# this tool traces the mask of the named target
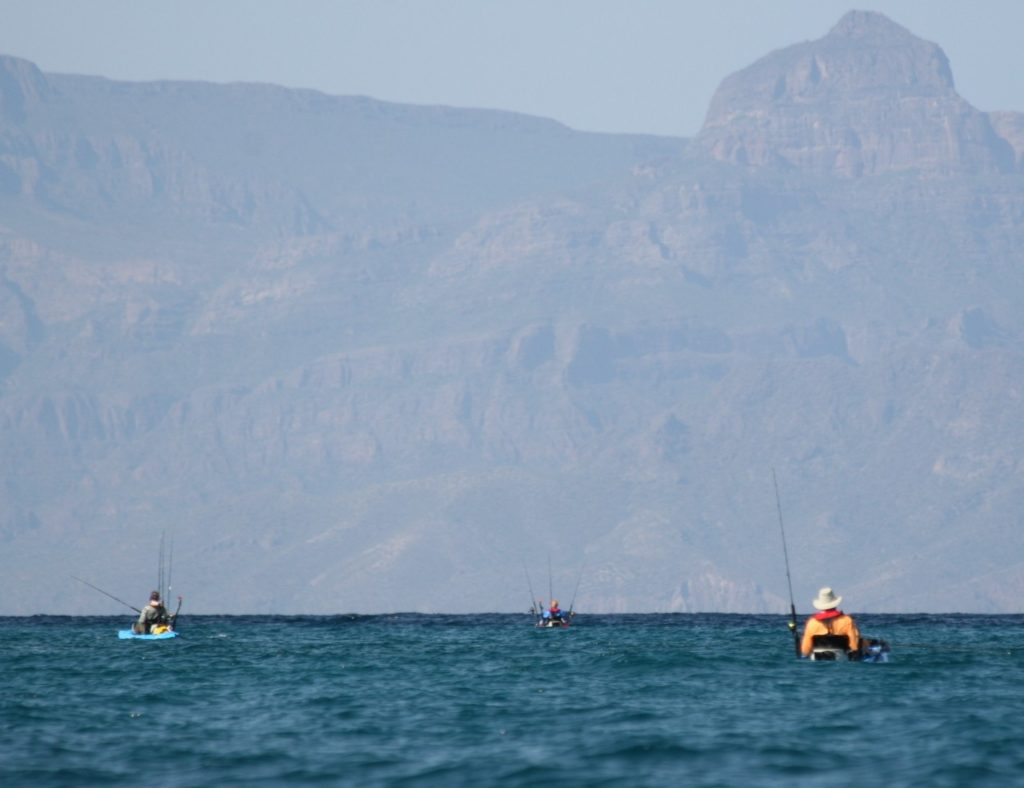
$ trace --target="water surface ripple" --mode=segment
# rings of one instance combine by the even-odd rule
[[[183,620],[178,640],[149,642],[117,640],[121,619],[78,617],[0,618],[0,786],[134,785],[175,786],[334,784],[371,785],[848,785],[860,783],[931,786],[1010,785],[1024,782],[1024,740],[1019,723],[1024,714],[1024,616],[861,616],[861,630],[892,641],[895,660],[885,665],[797,662],[783,617],[722,615],[581,616],[570,630],[534,630],[527,615],[408,616],[283,617],[192,617]]]

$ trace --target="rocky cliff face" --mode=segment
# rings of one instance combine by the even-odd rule
[[[1016,166],[1011,148],[993,129],[988,119],[956,94],[948,59],[938,46],[920,39],[876,12],[851,11],[824,38],[777,51],[726,79],[714,96],[699,141],[717,159],[750,166],[791,166],[803,170],[854,177],[891,172],[917,171],[923,173],[1005,172]]]
[[[0,57],[0,124],[9,127],[13,125],[24,123],[30,111],[49,96],[49,87],[45,77],[35,65],[22,59],[7,57]]]
[[[123,596],[148,587],[161,532],[175,534],[177,582],[196,612],[302,612],[523,609],[522,561],[541,579],[551,554],[556,592],[566,596],[585,563],[578,607],[585,610],[784,611],[785,587],[770,470],[778,472],[799,606],[822,584],[834,584],[860,610],[1013,610],[1024,585],[1021,475],[1024,314],[1024,203],[1017,114],[980,115],[958,97],[942,51],[875,14],[851,14],[822,40],[777,52],[723,82],[700,137],[693,141],[578,134],[546,121],[498,113],[398,106],[263,86],[125,85],[84,77],[45,75],[23,61],[0,61],[0,608],[7,613],[118,611],[92,592],[62,584],[88,564],[90,580]]]
[[[993,128],[999,136],[1007,142],[1013,150],[1016,165],[1018,170],[1024,169],[1024,113],[1016,112],[992,112],[988,116]]]

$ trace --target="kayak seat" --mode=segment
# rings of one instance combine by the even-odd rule
[[[812,648],[831,649],[840,649],[845,651],[849,649],[849,638],[845,635],[826,634],[813,636],[812,643]]]
[[[812,637],[812,644],[811,659],[815,661],[838,661],[852,659],[853,655],[849,652],[849,641],[846,635],[825,634]]]

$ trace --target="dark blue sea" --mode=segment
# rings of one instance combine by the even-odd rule
[[[440,785],[939,786],[1024,785],[1024,616],[860,616],[862,633],[887,639],[894,649],[889,664],[799,662],[782,616],[680,615],[579,616],[568,630],[536,630],[528,615],[275,617],[182,617],[178,639],[149,642],[116,639],[128,619],[77,617],[0,618],[0,786]]]

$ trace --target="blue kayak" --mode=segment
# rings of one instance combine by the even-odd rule
[[[118,630],[118,637],[121,639],[131,639],[154,640],[169,639],[177,637],[178,633],[174,631],[169,631],[158,634],[138,634],[130,630]]]
[[[886,641],[878,640],[870,640],[863,652],[860,661],[868,663],[888,663],[890,658],[891,649],[889,645]]]

